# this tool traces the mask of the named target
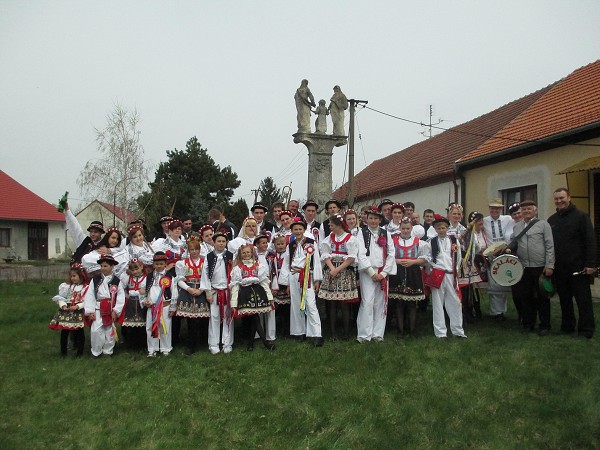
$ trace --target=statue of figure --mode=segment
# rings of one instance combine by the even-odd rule
[[[297,89],[294,97],[297,110],[297,115],[298,133],[311,133],[310,124],[310,118],[311,108],[316,106],[313,95],[308,87],[308,80],[303,79],[299,88]]]
[[[344,112],[349,106],[347,98],[342,92],[340,87],[336,85],[333,89],[334,91],[329,108],[333,124],[333,136],[344,136],[344,122],[345,114]]]
[[[327,130],[327,124],[326,117],[329,113],[328,109],[326,106],[326,102],[323,98],[319,102],[319,106],[315,109],[315,113],[317,117],[315,124],[316,129],[314,133],[321,134],[325,134]]]

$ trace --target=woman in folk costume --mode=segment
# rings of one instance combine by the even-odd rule
[[[204,224],[200,229],[199,234],[201,238],[200,249],[200,254],[202,257],[206,257],[206,255],[214,250],[213,237],[214,231],[212,226],[208,224]]]
[[[128,239],[129,243],[126,245],[126,249],[129,260],[136,259],[146,268],[150,271],[152,268],[154,251],[151,246],[147,243],[144,235],[143,224],[135,224],[130,226],[127,231],[128,233]]]
[[[227,250],[227,233],[217,231],[213,236],[214,250],[206,256],[201,279],[200,289],[206,292],[207,301],[211,304],[210,308],[211,312],[209,324],[208,343],[210,352],[217,355],[221,350],[225,353],[231,353],[234,339],[234,330],[230,302],[230,291],[229,286],[231,274],[233,257],[232,253]]]
[[[120,275],[120,279],[125,293],[125,305],[119,320],[121,324],[121,330],[122,334],[125,339],[125,344],[133,348],[141,348],[144,340],[146,321],[146,312],[140,303],[140,296],[145,294],[146,282],[146,273],[145,266],[141,261],[136,258],[132,258],[128,264],[127,270]]]
[[[247,217],[244,221],[240,230],[239,236],[232,240],[228,242],[228,249],[232,254],[236,255],[238,250],[242,245],[253,244],[254,240],[258,234],[258,226],[256,220],[252,217]]]
[[[265,331],[260,320],[260,314],[267,313],[274,308],[272,295],[269,285],[268,268],[257,260],[254,246],[250,244],[244,244],[239,247],[232,269],[230,286],[231,294],[231,305],[234,317],[241,317],[248,322],[248,338],[247,351],[253,351],[255,334],[258,333],[264,345],[267,350],[275,350],[274,342],[266,339]]]
[[[279,284],[279,278],[283,265],[287,248],[286,237],[282,235],[276,235],[273,239],[272,244],[275,250],[267,252],[267,260],[270,269],[272,282],[271,283],[271,289],[274,297],[274,301],[276,308],[276,320],[281,324],[276,326],[276,330],[281,330],[280,334],[287,337],[290,333],[290,297],[287,285]]]
[[[191,235],[187,242],[189,256],[176,262],[175,270],[177,277],[177,284],[179,291],[176,315],[187,319],[188,337],[188,354],[192,354],[197,351],[199,344],[202,330],[207,330],[210,313],[210,305],[207,300],[205,292],[200,288],[201,280],[205,258],[201,256],[201,246],[200,237],[196,235]]]
[[[152,248],[155,252],[162,251],[167,257],[167,263],[166,270],[169,271],[171,276],[175,276],[174,268],[176,262],[186,257],[187,255],[187,245],[184,239],[182,238],[183,226],[182,222],[178,220],[174,220],[169,223],[168,230],[168,236],[165,238],[156,239],[152,244]]]
[[[367,214],[367,225],[358,236],[359,248],[359,272],[361,292],[362,297],[357,319],[358,334],[356,339],[361,343],[373,340],[382,341],[384,336],[387,312],[388,276],[396,273],[396,266],[394,256],[394,244],[388,232],[379,225],[383,216],[375,206]]]
[[[403,204],[399,203],[394,203],[391,207],[391,212],[392,218],[387,225],[383,226],[391,235],[400,233],[401,222],[404,217],[405,209]]]
[[[58,304],[59,310],[55,315],[49,325],[49,329],[61,330],[60,343],[61,356],[66,356],[67,354],[69,333],[73,337],[78,357],[82,355],[85,341],[84,328],[84,307],[83,298],[88,288],[85,270],[81,264],[75,263],[71,265],[69,273],[69,283],[61,283],[58,289],[58,294],[54,296],[52,300]]]
[[[355,210],[351,209],[347,209],[344,213],[344,219],[348,228],[348,232],[353,235],[352,236],[356,237],[360,231],[360,227],[359,214]],[[354,265],[356,268],[357,262],[355,261]]]
[[[90,333],[91,337],[91,352],[94,357],[98,357],[103,354],[110,356],[113,352],[114,346],[117,339],[117,332],[115,324],[122,312],[125,301],[124,291],[119,278],[114,273],[114,268],[118,262],[110,255],[102,255],[97,262],[100,267],[100,273],[94,276],[84,297],[84,305],[85,315],[91,323]]]
[[[358,290],[356,276],[353,265],[358,259],[359,244],[357,238],[348,233],[347,223],[340,214],[331,216],[329,224],[331,232],[320,244],[321,259],[324,264],[323,279],[319,292],[319,297],[327,301],[327,312],[329,319],[332,339],[336,340],[337,305],[341,308],[343,324],[343,339],[348,340],[350,331],[350,312],[349,303],[355,303],[359,302]]]
[[[301,341],[306,337],[310,338],[315,346],[319,347],[323,345],[323,340],[321,332],[321,322],[316,303],[316,295],[319,290],[322,277],[322,271],[319,251],[314,240],[305,235],[307,224],[298,217],[291,226],[292,235],[283,263],[281,272],[278,279],[280,285],[287,285],[291,300],[290,307],[290,335]]]
[[[467,231],[466,226],[461,223],[463,216],[463,208],[460,204],[454,203],[449,204],[448,217],[450,224],[447,233],[448,236],[456,236],[461,242],[463,241]]]
[[[427,263],[424,257],[426,250],[426,246],[422,245],[420,239],[412,235],[413,224],[410,218],[406,217],[401,220],[400,231],[391,235],[395,251],[394,255],[397,266],[397,274],[389,276],[389,297],[396,301],[396,319],[399,336],[404,338],[406,313],[408,312],[409,333],[411,337],[415,337],[416,323],[417,302],[424,300],[425,296],[420,265]]]
[[[96,249],[87,254],[82,257],[82,264],[90,278],[100,272],[100,265],[97,261],[104,255],[111,255],[116,263],[114,270],[115,274],[119,275],[124,270],[129,259],[127,252],[122,244],[122,235],[119,229],[115,227],[110,227],[97,245]]]
[[[482,253],[487,248],[489,244],[483,230],[483,214],[476,211],[469,213],[468,219],[469,223],[463,244],[464,253],[459,272],[459,285],[462,293],[463,313],[464,318],[468,321],[474,318],[482,318],[480,303],[480,288],[487,287],[487,273],[486,269],[485,258]]]

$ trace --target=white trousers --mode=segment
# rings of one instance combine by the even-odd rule
[[[171,342],[172,338],[171,329],[172,319],[169,315],[169,306],[164,306],[162,309],[162,317],[166,330],[166,334],[161,323],[159,323],[159,337],[157,338],[152,337],[152,308],[148,308],[147,312],[146,323],[148,353],[153,354],[159,351],[164,354],[169,354],[172,349],[172,344]]]
[[[489,276],[488,285],[488,295],[490,311],[490,315],[495,316],[501,314],[505,314],[507,311],[507,299],[510,292],[510,287],[504,287],[497,284],[491,276]]]
[[[115,343],[114,334],[113,327],[111,326],[104,327],[102,324],[102,319],[100,315],[100,311],[96,309],[96,318],[92,324],[90,329],[91,345],[91,351],[94,356],[100,356],[101,354],[112,355]]]
[[[305,299],[305,311],[300,311],[301,297],[302,293],[298,273],[290,275],[290,335],[295,336],[305,335],[308,337],[321,337],[321,323],[319,314],[316,303],[316,296],[311,282],[311,287],[307,289]]]
[[[227,317],[231,317],[231,310],[230,305],[225,305],[223,322],[221,324],[221,317],[216,293],[210,306],[210,318],[208,336],[208,345],[211,352],[220,350],[219,344],[222,337],[223,350],[231,350],[234,342],[234,324],[233,319],[228,323]]]
[[[367,271],[359,271],[359,277],[361,292],[361,301],[357,318],[357,340],[363,342],[372,340],[383,340],[386,323],[386,318],[385,297],[384,292],[381,288],[380,282],[374,282],[369,275]],[[389,283],[387,276],[385,282]]]
[[[450,319],[450,328],[452,335],[459,336],[464,336],[464,331],[462,325],[462,309],[461,302],[458,296],[453,283],[454,278],[452,274],[445,274],[443,281],[439,289],[431,288],[431,293],[433,313],[433,322],[434,332],[436,337],[447,337],[447,329],[444,314],[444,307]]]
[[[265,331],[265,335],[266,339],[272,341],[276,340],[276,321],[275,310],[273,310],[268,313],[264,313],[260,315],[261,324],[262,324]],[[259,336],[258,331],[255,335],[255,339],[257,339],[261,336]]]

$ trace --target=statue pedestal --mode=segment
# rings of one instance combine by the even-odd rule
[[[307,199],[315,201],[323,208],[325,203],[331,198],[332,188],[332,160],[333,148],[343,146],[347,144],[347,137],[322,134],[306,133],[296,133],[292,135],[294,139],[294,143],[303,143],[307,148],[309,153],[308,174]]]

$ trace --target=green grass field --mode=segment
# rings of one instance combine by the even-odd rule
[[[59,282],[32,281],[17,283],[0,281],[1,391],[0,449],[58,448],[138,448],[142,449],[201,448],[324,449],[449,448],[499,449],[524,448],[587,449],[600,448],[600,363],[598,338],[588,341],[555,334],[543,338],[521,334],[511,311],[508,321],[500,324],[485,319],[468,329],[469,339],[436,340],[433,336],[430,311],[419,316],[420,338],[399,340],[391,332],[383,343],[328,342],[321,348],[280,338],[276,352],[268,352],[259,347],[250,354],[240,338],[232,354],[212,356],[207,350],[188,358],[179,347],[169,357],[149,358],[117,347],[114,357],[94,360],[89,355],[89,330],[85,358],[59,357],[59,333],[46,328],[56,308],[51,299]],[[553,328],[558,329],[559,307],[553,303]]]

